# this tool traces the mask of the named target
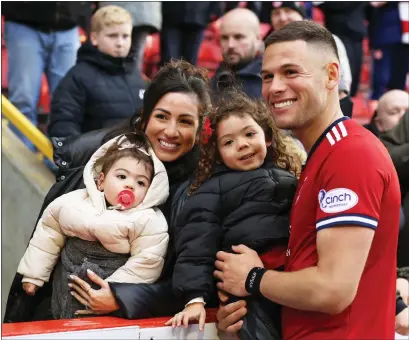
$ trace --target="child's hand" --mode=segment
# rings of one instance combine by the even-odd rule
[[[34,296],[39,287],[32,283],[26,282],[23,283],[23,288],[27,295]]]
[[[199,302],[198,303],[194,303],[187,305],[182,312],[178,313],[172,318],[165,323],[165,325],[172,325],[173,328],[181,326],[182,322],[186,329],[190,320],[199,320],[199,327],[200,331],[203,331],[205,323],[206,313],[203,303]]]

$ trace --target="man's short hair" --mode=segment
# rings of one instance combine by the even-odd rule
[[[129,23],[132,25],[132,16],[128,11],[121,7],[114,5],[107,5],[109,6],[104,6],[98,9],[94,14],[91,19],[91,32],[96,32],[96,33],[100,32],[103,28],[108,27],[115,25],[119,25]]]
[[[288,42],[293,41],[300,40],[304,41],[309,44],[317,44],[325,47],[332,52],[337,58],[339,61],[339,57],[337,48],[336,43],[331,33],[323,26],[312,21],[306,20],[301,21],[296,21],[288,24],[279,30],[272,32],[265,40],[265,48],[273,44],[284,42]]]

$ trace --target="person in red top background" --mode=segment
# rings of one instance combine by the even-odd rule
[[[264,269],[262,262],[255,252],[242,245],[233,247],[234,254],[218,252],[215,275],[219,280],[218,289],[239,296],[261,294],[272,301],[283,305],[282,325],[284,339],[394,339],[396,276],[396,254],[399,219],[400,195],[398,178],[388,152],[377,138],[354,121],[343,116],[338,99],[339,61],[335,43],[329,31],[314,22],[300,21],[288,25],[267,37],[262,69],[263,95],[279,128],[291,130],[302,143],[309,155],[301,175],[291,213],[290,238],[285,272]],[[239,301],[221,308],[218,314],[219,330],[236,331],[241,327],[240,316],[246,313],[244,301]]]

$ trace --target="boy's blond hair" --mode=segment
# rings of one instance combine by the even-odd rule
[[[101,31],[105,27],[109,27],[113,25],[120,25],[126,23],[130,23],[132,26],[132,16],[128,11],[121,7],[114,5],[109,5],[100,8],[95,12],[91,19],[91,32],[95,32],[97,33]]]

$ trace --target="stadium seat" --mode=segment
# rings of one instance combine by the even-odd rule
[[[203,68],[207,68],[209,72],[209,77],[212,77],[217,69],[222,60],[221,50],[219,45],[216,41],[212,40],[204,40],[201,45],[199,52],[198,59],[198,66]]]

